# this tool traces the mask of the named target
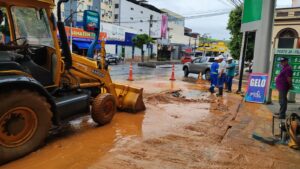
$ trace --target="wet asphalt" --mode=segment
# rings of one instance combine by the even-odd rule
[[[140,67],[136,64],[133,64],[133,75],[134,79],[138,81],[143,80],[156,79],[167,79],[171,77],[172,69],[172,65],[164,65],[158,66],[155,68],[144,67]],[[111,76],[113,81],[125,81],[128,79],[129,69],[130,64],[124,63],[126,64],[122,64],[114,65],[115,64],[109,65],[110,73]],[[179,79],[182,79],[184,74],[182,69],[183,65],[181,64],[177,64],[179,65],[175,65],[175,77]],[[189,75],[192,77],[197,77],[197,75]]]

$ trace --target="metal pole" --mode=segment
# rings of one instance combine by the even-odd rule
[[[149,26],[149,36],[151,39],[151,30],[153,19],[153,15],[150,15]],[[151,44],[147,44],[148,54],[148,61],[152,54],[150,49],[149,51],[150,45]]]
[[[237,93],[241,93],[242,91],[242,83],[243,79],[244,67],[245,58],[247,53],[248,39],[248,32],[244,32],[245,39],[243,48],[243,52],[242,50],[243,54],[241,60],[241,64],[240,73],[239,82],[238,89]]]
[[[72,37],[73,39],[72,34],[73,20],[73,14],[72,1],[74,0],[70,0],[70,16],[71,14],[70,22],[71,20],[70,27],[70,50],[72,54]]]
[[[196,35],[195,42],[194,52],[196,52],[197,41],[197,37]]]

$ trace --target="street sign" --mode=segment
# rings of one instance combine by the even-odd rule
[[[100,23],[100,16],[98,12],[90,10],[86,10],[84,11],[83,22],[83,27],[85,31],[90,32],[95,32],[96,29],[99,33]]]
[[[261,19],[262,14],[263,0],[245,0],[244,3],[244,8],[242,22],[243,24],[246,23],[262,20]]]
[[[266,95],[268,80],[268,75],[266,74],[256,73],[252,73],[249,78],[248,81],[248,87],[247,92],[245,98],[246,101],[249,102],[260,103],[264,103],[266,99]]]
[[[276,49],[275,52],[273,64],[272,75],[271,83],[271,87],[272,89],[276,89],[275,78],[277,77],[281,70],[280,61],[279,59],[282,57],[286,57],[289,58],[289,64],[292,68],[293,72],[293,76],[292,80],[294,89],[290,91],[296,93],[300,93],[300,50],[298,49]]]

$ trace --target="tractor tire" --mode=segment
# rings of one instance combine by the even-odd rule
[[[184,67],[184,77],[188,77],[189,73],[189,71],[187,67]]]
[[[26,155],[35,150],[40,146],[41,146],[47,136],[51,126],[51,121],[52,113],[50,109],[50,106],[44,97],[43,97],[36,92],[27,90],[15,90],[15,91],[3,93],[0,94],[0,98],[1,102],[0,107],[0,155],[1,153],[0,161],[0,165],[7,162],[11,161]]]
[[[95,99],[92,106],[92,113],[91,115],[93,120],[100,125],[104,125],[110,122],[112,122],[111,121],[117,110],[115,98],[111,94],[107,93],[105,94],[99,94]]]

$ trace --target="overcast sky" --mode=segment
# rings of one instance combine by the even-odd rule
[[[148,0],[150,4],[154,5],[159,8],[166,8],[170,10],[180,14],[184,16],[189,16],[208,11],[224,10],[233,8],[232,5],[228,4],[226,0]],[[186,27],[192,28],[194,32],[197,32],[201,34],[207,33],[214,38],[221,39],[221,40],[230,38],[229,32],[226,29],[229,13],[224,15],[217,16],[202,18],[194,19],[190,19],[186,20]],[[291,6],[291,0],[277,0],[277,6],[282,7],[287,7]]]

